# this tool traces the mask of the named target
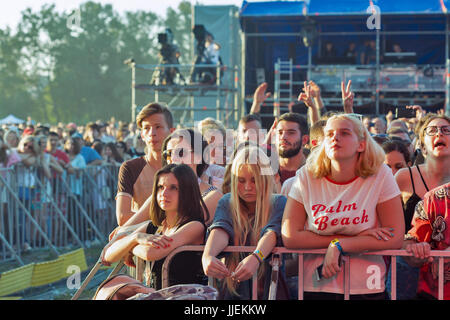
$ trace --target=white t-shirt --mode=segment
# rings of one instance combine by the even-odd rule
[[[356,235],[365,230],[379,226],[376,205],[400,195],[400,191],[390,169],[384,163],[375,175],[365,178],[358,177],[346,183],[336,183],[326,178],[315,179],[305,166],[301,168],[288,196],[303,204],[307,214],[305,229],[321,235]],[[350,257],[350,294],[365,294],[376,293],[384,291],[384,279],[386,268],[383,258],[379,256],[368,256],[355,254]],[[323,261],[323,255],[304,255],[304,290],[311,292],[321,292],[344,293],[343,270],[333,278],[317,281],[314,275],[314,271]]]
[[[223,180],[225,173],[226,168],[215,164],[209,164],[207,168],[203,173],[201,179],[203,182],[211,185],[216,187],[216,188],[220,189],[222,188]]]

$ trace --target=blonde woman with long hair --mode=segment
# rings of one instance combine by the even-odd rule
[[[270,270],[267,258],[276,245],[281,245],[281,220],[286,200],[285,196],[273,194],[274,186],[274,172],[270,160],[259,147],[249,146],[241,149],[234,158],[231,169],[231,192],[224,195],[218,203],[213,222],[208,229],[209,233],[202,259],[203,268],[206,275],[222,280],[220,299],[252,299],[251,282],[246,280],[250,279],[258,271],[258,298],[267,299],[268,292],[263,290],[270,278],[267,274]],[[256,246],[254,253],[232,253],[225,255],[225,264],[218,257],[228,245],[237,246]]]
[[[404,225],[400,192],[390,169],[384,163],[384,151],[372,138],[360,119],[353,115],[337,114],[328,119],[324,131],[324,139],[321,145],[313,150],[305,166],[301,168],[289,194],[283,218],[282,233],[284,245],[292,249],[327,249],[325,257],[318,255],[306,255],[304,262],[304,299],[343,299],[344,288],[343,269],[340,263],[340,256],[346,254],[355,254],[370,250],[401,249],[404,231]],[[386,264],[381,256],[352,255],[350,259],[350,299],[386,299],[384,280],[386,272]],[[373,269],[380,276],[372,282]]]

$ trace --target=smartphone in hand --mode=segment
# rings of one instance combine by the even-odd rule
[[[322,279],[323,274],[322,276],[322,274],[323,264],[322,264],[316,268],[314,272],[314,275],[317,281],[321,281]]]
[[[315,269],[314,274],[315,277],[317,281],[321,281],[323,278],[322,269],[323,271],[323,264],[321,264]],[[339,255],[338,262],[339,267],[343,266],[342,265],[342,255]]]

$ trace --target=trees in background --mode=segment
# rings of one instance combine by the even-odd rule
[[[106,120],[112,117],[126,121],[130,121],[131,89],[131,75],[129,67],[122,62],[133,57],[138,64],[157,64],[159,47],[156,35],[167,27],[171,28],[175,36],[175,40],[182,52],[182,63],[189,63],[191,7],[189,2],[185,1],[180,4],[177,9],[169,8],[166,17],[160,17],[150,11],[127,12],[120,14],[109,4],[104,5],[93,2],[86,2],[79,7],[80,28],[68,28],[67,21],[70,15],[56,10],[54,5],[45,5],[37,12],[32,12],[29,8],[22,12],[22,18],[14,34],[9,28],[0,31],[0,117],[11,113],[23,118],[30,116],[37,121],[53,123],[62,122],[74,122],[84,123],[98,119]],[[147,81],[150,81],[151,73],[147,73]]]

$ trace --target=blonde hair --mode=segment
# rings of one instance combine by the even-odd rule
[[[17,148],[19,152],[20,153],[24,152],[24,145],[29,142],[32,142],[33,144],[33,148],[32,153],[37,156],[39,148],[38,142],[35,136],[28,135],[23,137],[20,140]]]
[[[234,233],[234,245],[239,246],[252,245],[256,245],[260,237],[260,232],[268,222],[272,208],[272,195],[274,187],[274,180],[269,158],[260,147],[250,146],[246,146],[239,151],[236,155],[231,166],[231,198],[230,203],[232,222]],[[256,204],[254,220],[249,220],[246,210],[245,203],[239,196],[238,191],[238,176],[239,168],[246,166],[255,179],[256,193]],[[234,269],[240,261],[239,253],[233,253],[225,259],[228,268]],[[233,293],[237,295],[235,282],[230,279],[226,279],[226,284],[229,290]],[[259,278],[263,273],[264,268],[260,268],[258,274]],[[249,243],[246,242],[248,238]]]
[[[327,120],[327,124],[335,120],[346,120],[351,122],[353,127],[353,131],[357,136],[360,141],[365,141],[365,150],[359,153],[355,171],[356,175],[365,178],[375,174],[383,163],[385,158],[385,154],[381,146],[377,144],[363,124],[357,117],[345,114],[335,114]],[[307,159],[306,164],[308,171],[316,178],[322,178],[331,174],[331,159],[326,155],[324,142],[319,147],[315,148]]]

